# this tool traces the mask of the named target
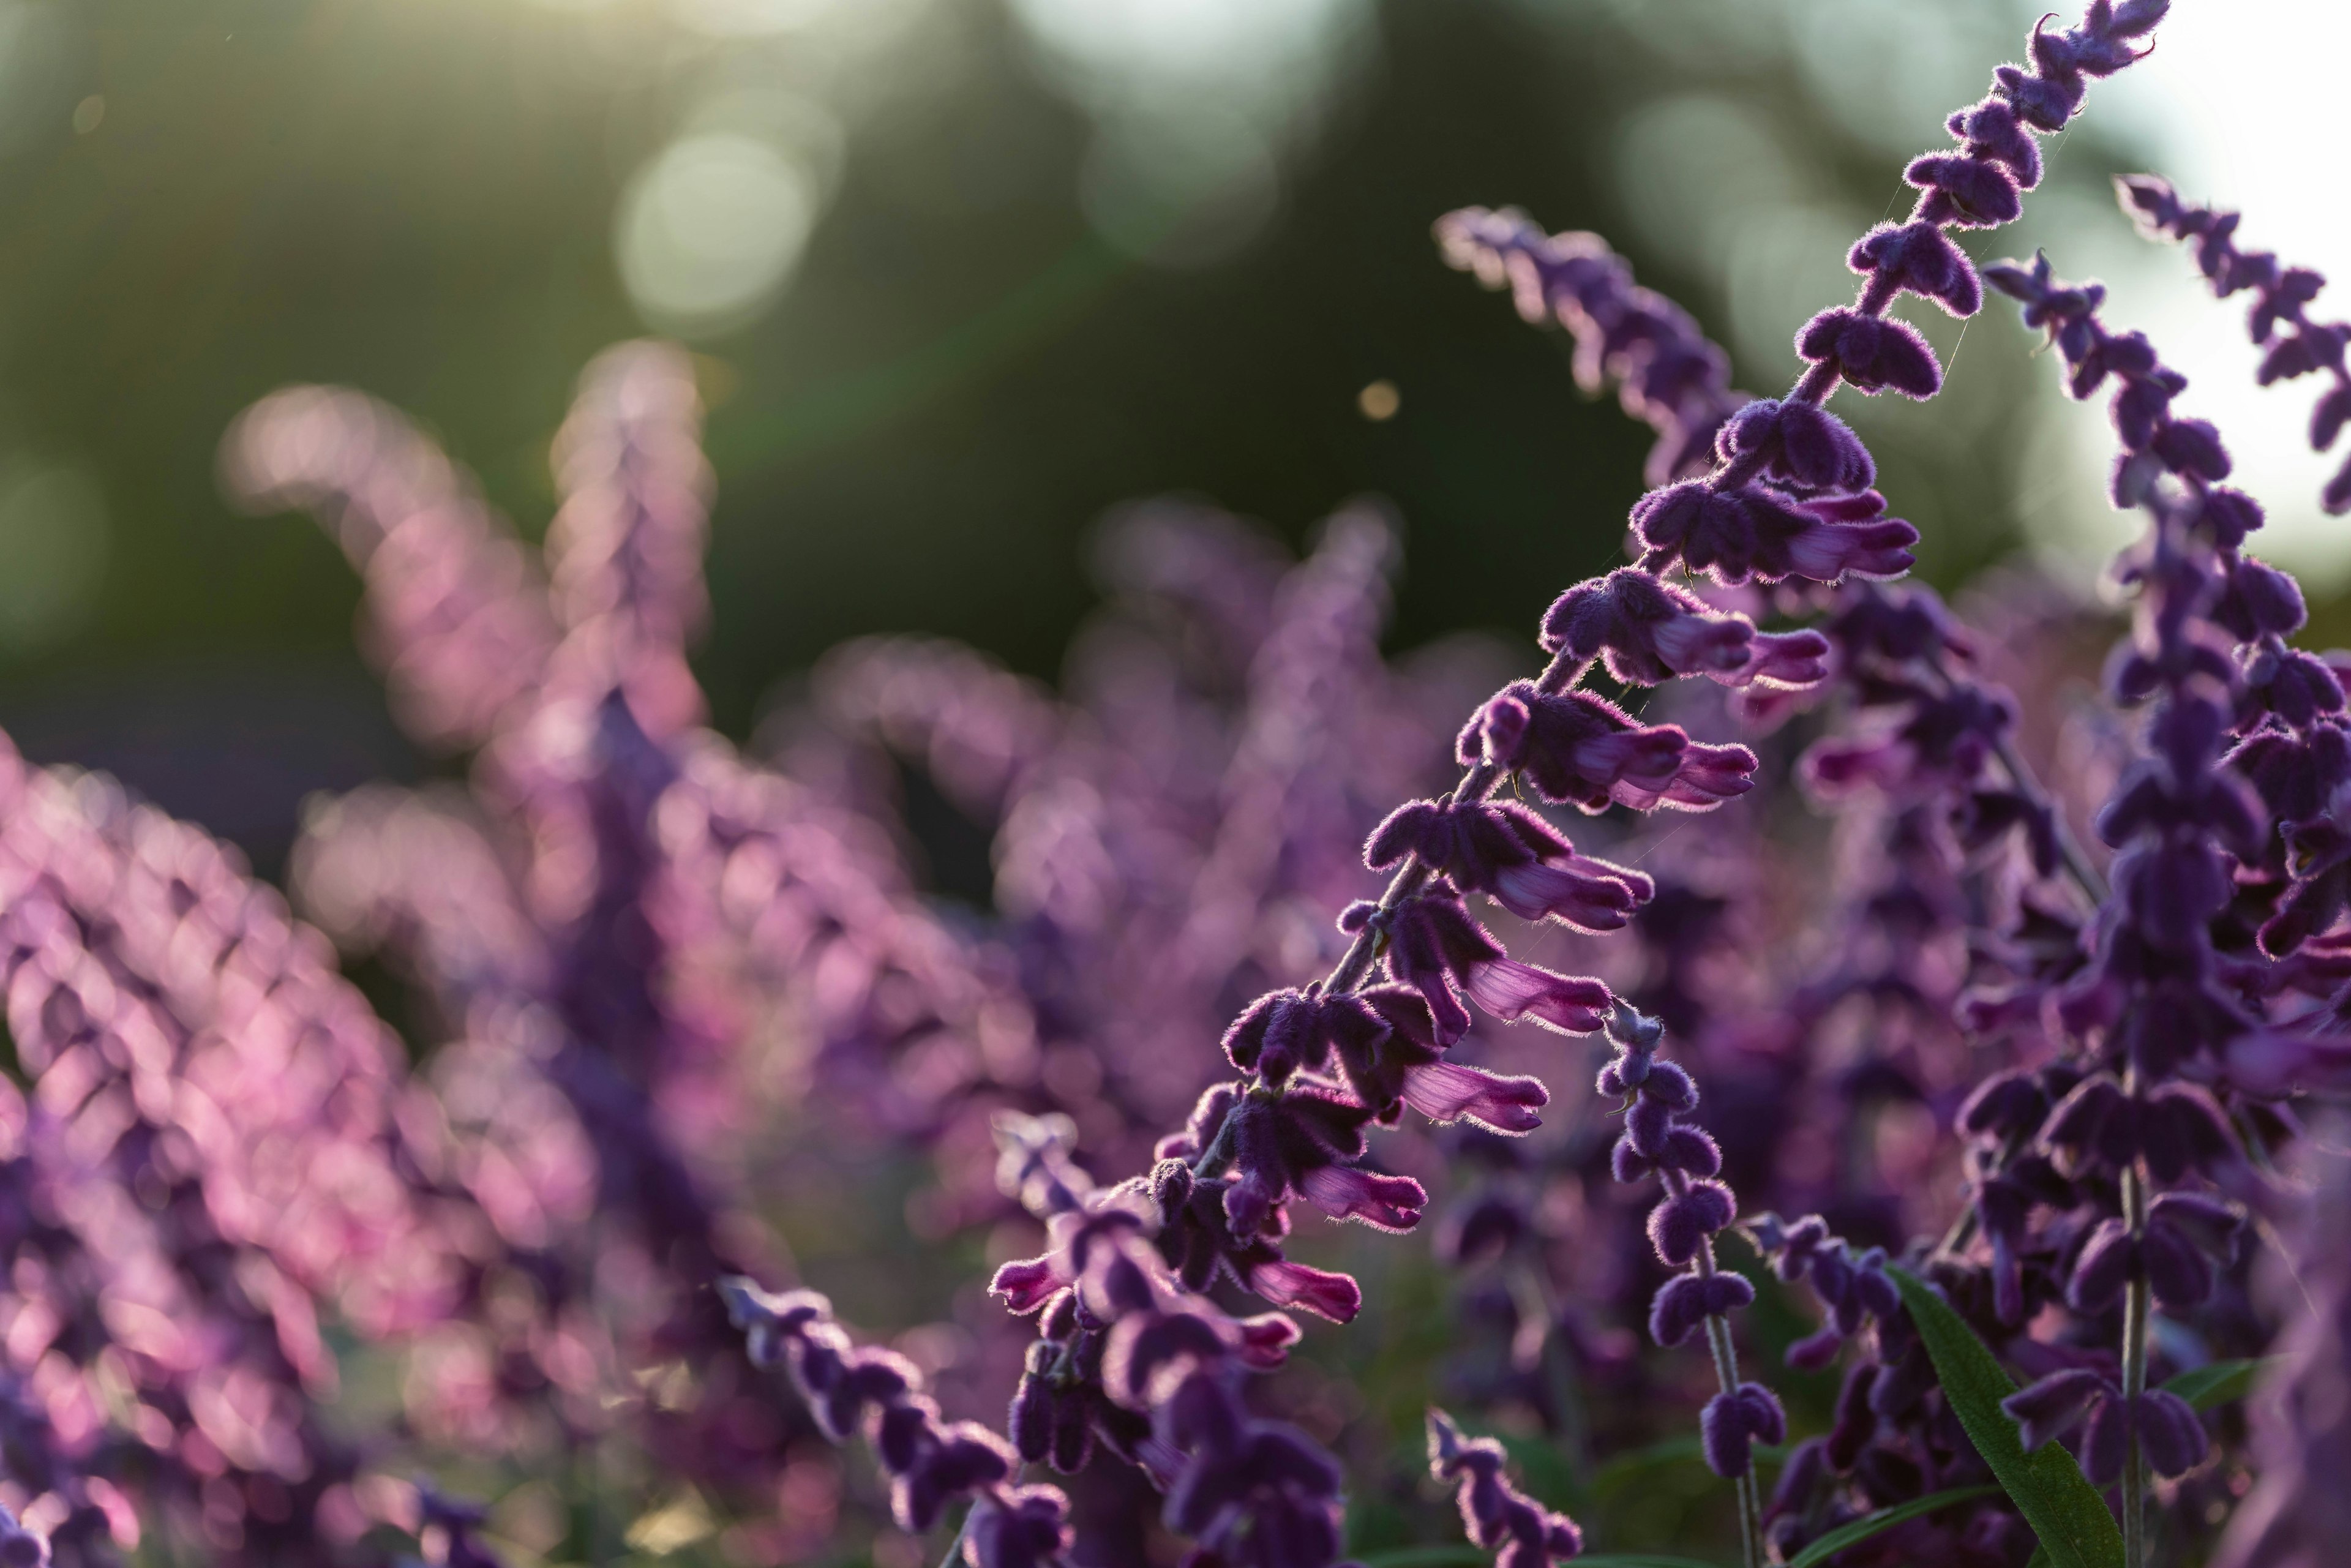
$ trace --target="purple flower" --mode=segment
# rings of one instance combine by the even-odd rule
[[[1640,873],[1580,854],[1573,844],[1531,811],[1515,803],[1419,801],[1398,809],[1374,831],[1365,848],[1365,862],[1374,870],[1384,870],[1413,855],[1440,873],[1464,892],[1486,893],[1524,920],[1555,918],[1578,930],[1599,932],[1623,928],[1631,912],[1654,894],[1654,883]]]
[[[1614,802],[1640,811],[1667,805],[1687,810],[1707,810],[1748,789],[1756,761],[1746,747],[1694,744],[1677,726],[1641,726],[1613,704],[1586,693],[1551,695],[1524,681],[1507,685],[1473,717],[1459,737],[1458,752],[1465,764],[1484,760],[1520,775],[1546,800],[1597,813]]]
[[[1752,1467],[1751,1443],[1774,1445],[1786,1440],[1786,1416],[1775,1395],[1761,1385],[1749,1382],[1712,1396],[1701,1414],[1702,1446],[1708,1463],[1716,1473],[1726,1478],[1744,1477]]]

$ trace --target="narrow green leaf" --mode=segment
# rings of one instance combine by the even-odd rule
[[[2028,1562],[2026,1568],[2053,1568],[2052,1559],[2046,1548],[2036,1544],[2036,1548],[2032,1556]]]
[[[2001,1492],[1997,1485],[1980,1485],[1944,1490],[1872,1513],[1818,1537],[1788,1562],[1784,1568],[1807,1568],[1890,1527],[1953,1504]]]
[[[2200,1412],[2244,1396],[2256,1380],[2283,1358],[2266,1357],[2218,1362],[2187,1371],[2161,1384],[2160,1388],[2182,1397]]]
[[[2035,1533],[2055,1568],[2121,1568],[2125,1557],[2119,1529],[2097,1490],[2085,1479],[2072,1456],[2053,1442],[2027,1455],[2022,1446],[2016,1424],[1999,1406],[2017,1386],[1991,1352],[1949,1305],[1928,1285],[1905,1270],[1891,1269],[1905,1302],[1934,1363],[1942,1390],[1970,1438]]]

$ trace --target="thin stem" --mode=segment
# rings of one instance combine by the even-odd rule
[[[967,1508],[960,1524],[939,1564],[939,1568],[953,1568],[961,1555],[973,1517],[974,1508]]]
[[[2091,862],[2065,821],[2062,808],[2043,789],[2008,737],[2002,734],[1995,743],[1994,753],[2016,789],[2049,811],[2062,865],[2095,906],[2104,904],[2107,890],[2104,878]]]
[[[2149,1283],[2143,1274],[2130,1281],[2125,1297],[2122,1365],[2126,1441],[2122,1486],[2122,1519],[2126,1568],[2145,1568],[2149,1552],[2146,1528],[2146,1505],[2148,1479],[2137,1419],[2139,1402],[2146,1391],[2151,1306]],[[2144,1179],[2136,1161],[2122,1175],[2122,1197],[2126,1218],[2135,1238],[2144,1234],[2147,1205]],[[2126,1092],[2135,1091],[2136,1083],[2128,1083]]]
[[[1735,1479],[1745,1568],[1762,1568],[1760,1489],[1756,1487],[1750,1442],[1746,1472]],[[1727,1318],[1710,1313],[1704,1320],[1704,1327],[1722,1394],[1734,1396],[1740,1385],[1735,1345]],[[1719,1271],[1710,1239],[1701,1239],[1693,1263],[1693,1272],[1708,1278]],[[1662,1174],[1668,1190],[1677,1196],[1687,1189],[1687,1179],[1679,1171],[1668,1170]]]

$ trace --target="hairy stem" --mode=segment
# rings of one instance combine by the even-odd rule
[[[1757,1485],[1750,1446],[1746,1471],[1736,1479],[1744,1568],[1762,1568],[1762,1542],[1760,1490]],[[1740,1385],[1735,1345],[1727,1318],[1710,1314],[1704,1319],[1704,1327],[1722,1394],[1734,1396]],[[1719,1270],[1710,1239],[1701,1239],[1691,1268],[1699,1276],[1713,1276]],[[1665,1172],[1667,1188],[1677,1195],[1687,1187],[1687,1179],[1677,1171]]]
[[[2147,1479],[2137,1419],[2138,1402],[2146,1391],[2151,1301],[2149,1284],[2142,1270],[2129,1284],[2125,1297],[2122,1354],[2122,1382],[2126,1413],[2126,1446],[2121,1496],[2126,1568],[2145,1568],[2147,1559],[2145,1510]],[[2121,1197],[2125,1219],[2135,1239],[2145,1235],[2147,1203],[2142,1164],[2136,1159],[2121,1174]],[[2135,1099],[2141,1084],[2137,1062],[2125,1065],[2124,1093]]]
[[[2138,1403],[2147,1387],[2151,1300],[2149,1283],[2143,1274],[2130,1281],[2125,1300],[2122,1357],[2123,1396],[2129,1416],[2126,1424],[2126,1439],[2121,1500],[2126,1568],[2144,1568],[2149,1557],[2146,1531],[2146,1505],[2148,1479],[2137,1419]],[[2143,1177],[2136,1162],[2122,1174],[2122,1196],[2126,1218],[2135,1237],[2144,1233],[2147,1204]]]

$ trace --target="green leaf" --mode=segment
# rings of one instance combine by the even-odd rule
[[[2032,1556],[2028,1562],[2026,1568],[2053,1568],[2052,1561],[2046,1548],[2036,1544],[2036,1548]]]
[[[2050,1554],[2053,1568],[2121,1568],[2125,1556],[2119,1529],[2097,1490],[2084,1478],[2074,1458],[2056,1443],[2046,1444],[2028,1455],[2022,1448],[2016,1423],[2001,1409],[2001,1401],[2016,1391],[2016,1385],[1973,1331],[1937,1292],[1906,1270],[1889,1269],[1933,1361],[1943,1392],[1971,1441]]]
[[[1357,1555],[1353,1560],[1366,1568],[1489,1568],[1493,1554],[1468,1543],[1448,1545],[1408,1547]],[[1685,1557],[1644,1553],[1603,1553],[1580,1555],[1573,1560],[1578,1568],[1719,1568],[1716,1564]]]
[[[2260,1376],[2279,1364],[2283,1357],[2266,1357],[2218,1362],[2185,1372],[2163,1383],[2159,1387],[2186,1400],[2199,1412],[2244,1396]]]
[[[1807,1568],[1890,1527],[1959,1502],[2000,1493],[2001,1489],[1995,1485],[1980,1485],[1940,1491],[1856,1519],[1815,1539],[1787,1563],[1784,1568]]]

